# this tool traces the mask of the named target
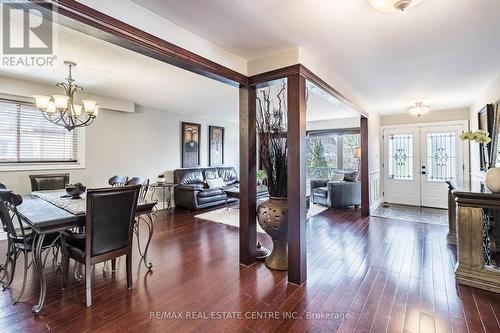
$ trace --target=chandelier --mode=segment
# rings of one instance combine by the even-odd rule
[[[422,102],[416,102],[414,106],[410,107],[408,110],[409,113],[413,115],[417,115],[419,117],[429,112],[430,110],[430,106],[422,104],[424,103]]]
[[[58,83],[57,87],[63,87],[65,91],[66,95],[51,95],[53,96],[37,95],[34,96],[37,108],[41,111],[44,117],[49,121],[70,131],[75,128],[88,126],[92,123],[98,114],[99,106],[95,100],[82,100],[81,102],[83,105],[75,103],[74,95],[77,90],[83,90],[83,88],[77,85],[72,77],[72,68],[76,66],[76,63],[69,61],[64,61],[64,64],[68,66],[68,70],[69,74],[65,82]]]

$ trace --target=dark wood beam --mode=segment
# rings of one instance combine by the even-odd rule
[[[306,225],[306,184],[305,180],[306,168],[306,152],[305,148],[306,134],[306,95],[305,78],[297,74],[288,76],[288,83],[287,87],[288,91],[288,281],[299,285],[305,282],[307,276]]]
[[[370,215],[369,185],[369,162],[368,153],[369,149],[368,124],[368,118],[362,116],[360,120],[360,130],[361,152],[361,213],[364,218]]]
[[[256,146],[256,91],[254,86],[240,88],[240,156],[240,226],[239,230],[240,236],[240,263],[246,265],[250,265],[254,263],[256,259],[256,243],[257,239],[256,230],[256,155],[257,151]]]
[[[41,10],[51,10],[58,13],[58,23],[73,29],[112,43],[172,65],[234,86],[247,85],[247,76],[242,74],[169,42],[105,14],[74,0],[29,0]]]

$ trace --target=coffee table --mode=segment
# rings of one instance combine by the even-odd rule
[[[240,197],[240,191],[239,187],[232,187],[224,190],[224,192],[226,195],[225,203],[226,207],[226,211],[229,207],[228,206],[228,199],[230,198],[234,198],[239,199]],[[268,196],[268,190],[266,186],[258,185],[257,188],[257,200],[267,198]]]

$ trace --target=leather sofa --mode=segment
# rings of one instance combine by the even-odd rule
[[[210,207],[222,204],[226,202],[232,202],[238,200],[235,198],[228,198],[224,192],[225,189],[239,187],[239,182],[237,173],[234,167],[212,167],[208,168],[194,168],[178,169],[174,170],[174,183],[177,184],[174,188],[174,201],[176,207],[181,207],[193,210]],[[225,184],[223,188],[209,188],[206,182],[206,179],[222,178]]]
[[[317,180],[311,180],[311,198],[313,204],[319,204],[333,208],[338,208],[352,206],[358,208],[361,203],[361,183],[358,181],[339,181]]]

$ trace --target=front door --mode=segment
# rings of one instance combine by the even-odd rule
[[[447,191],[446,180],[463,179],[464,170],[463,153],[464,144],[459,140],[458,136],[465,129],[462,124],[445,125],[437,124],[422,126],[417,125],[385,129],[383,134],[384,140],[384,198],[386,202],[400,204],[441,208],[447,208]]]
[[[420,128],[421,164],[420,168],[421,174],[421,206],[443,208],[447,208],[448,204],[448,198],[447,196],[448,188],[445,181],[450,180],[463,179],[463,142],[458,138],[463,129],[461,125],[452,125],[448,126],[429,126]]]

